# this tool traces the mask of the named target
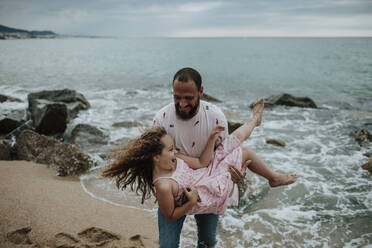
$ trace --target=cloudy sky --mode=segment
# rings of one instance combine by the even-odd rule
[[[0,24],[13,27],[31,30],[50,30],[62,34],[74,34],[131,37],[222,37],[249,36],[372,36],[372,0],[258,0],[254,1],[246,0],[223,0],[219,1],[199,0],[190,1],[170,0],[151,1],[147,0],[0,0]]]

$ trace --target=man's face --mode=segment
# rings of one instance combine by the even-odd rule
[[[174,100],[176,111],[177,116],[185,120],[191,119],[198,111],[200,99],[203,90],[202,86],[199,92],[194,81],[190,80],[187,82],[181,82],[176,79],[173,85],[173,90]]]

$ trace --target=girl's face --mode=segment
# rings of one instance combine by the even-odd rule
[[[169,170],[173,170],[176,166],[176,162],[175,149],[174,144],[172,138],[168,135],[166,135],[161,138],[161,142],[163,143],[164,147],[162,150],[162,152],[158,157],[159,164],[162,169]]]

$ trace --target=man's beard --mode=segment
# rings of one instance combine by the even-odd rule
[[[186,120],[190,119],[195,116],[195,115],[200,103],[200,98],[198,95],[198,99],[196,104],[193,108],[192,105],[188,105],[185,107],[191,107],[190,111],[187,113],[182,112],[178,109],[180,108],[179,104],[175,104],[176,113],[178,117],[184,120]]]

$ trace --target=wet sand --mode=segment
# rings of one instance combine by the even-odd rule
[[[78,178],[62,178],[56,176],[53,170],[44,165],[21,161],[0,161],[0,247],[158,247],[156,218],[149,213],[141,210],[117,206],[93,198],[83,191]]]

